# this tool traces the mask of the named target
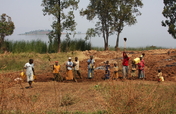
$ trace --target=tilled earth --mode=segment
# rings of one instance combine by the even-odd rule
[[[176,49],[157,49],[159,50],[139,51],[127,51],[127,53],[130,58],[130,67],[128,68],[131,68],[131,61],[135,58],[140,56],[143,53],[145,53],[144,62],[145,60],[145,76],[146,76],[145,80],[150,81],[155,81],[157,80],[156,75],[157,77],[157,70],[160,69],[162,70],[164,78],[167,81],[176,81]],[[83,79],[79,79],[79,77],[77,77],[77,81],[78,83],[85,82],[90,82],[88,81],[94,82],[103,81],[104,71],[103,67],[105,61],[109,61],[109,62],[112,68],[114,63],[117,63],[119,67],[119,76],[122,77],[122,70],[121,72],[122,66],[122,51],[117,52],[115,51],[98,51],[90,50],[92,51],[87,51],[81,52],[86,56],[80,60],[80,69]],[[49,68],[44,71],[36,71],[36,82],[48,82],[53,80],[52,68]],[[96,62],[96,67],[93,79],[87,79],[87,59],[88,61],[90,55],[93,55]],[[14,79],[20,76],[20,72],[15,72],[11,73],[7,73],[3,74],[3,75],[9,84],[8,83],[8,87],[14,86],[13,85],[17,82],[14,82]],[[65,69],[65,65],[63,63],[61,70],[61,76],[65,77],[66,75]],[[62,81],[65,83],[76,83],[73,81]],[[130,73],[131,69],[129,71],[129,80],[131,80],[132,79]],[[138,80],[137,77],[137,71],[136,73],[136,77],[132,80]],[[121,78],[119,78],[119,81],[121,81]],[[78,57],[79,59],[79,54]]]

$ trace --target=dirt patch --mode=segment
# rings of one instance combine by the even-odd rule
[[[175,52],[176,50],[172,49],[173,50],[167,49],[161,49],[157,50],[152,50],[140,52],[136,51],[131,51],[127,52],[130,58],[130,62],[129,63],[135,58],[140,56],[142,54],[140,53],[145,53],[144,62],[145,60],[145,72],[146,80],[151,81],[156,81],[157,70],[160,69],[162,70],[164,77],[166,81],[176,81],[175,76],[176,78],[176,57],[176,53],[171,53],[168,55],[167,51]],[[78,83],[85,82],[96,82],[103,81],[102,77],[104,76],[104,70],[100,69],[95,69],[94,78],[92,79],[87,79],[87,60],[91,54],[92,55],[93,55],[96,61],[96,67],[104,66],[104,62],[108,60],[111,66],[113,66],[114,63],[117,63],[119,67],[120,71],[119,72],[119,76],[122,77],[122,71],[121,73],[122,65],[122,53],[120,50],[119,52],[113,51],[100,51],[90,50],[92,51],[76,52],[78,57],[80,61],[80,69],[83,79],[77,79]],[[47,67],[49,68],[42,71],[36,71],[36,75],[37,79],[34,81],[39,82],[49,82],[53,80],[52,67]],[[15,84],[14,79],[20,76],[20,73],[21,71],[17,72],[7,73],[0,74],[3,76],[8,80],[9,87],[13,86]],[[61,73],[61,74],[64,78],[66,75],[65,68],[65,64],[62,64]],[[72,83],[70,82],[76,83],[72,81],[63,81],[66,83]],[[131,69],[131,65],[130,63],[130,67]]]

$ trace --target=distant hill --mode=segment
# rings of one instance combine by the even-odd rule
[[[52,31],[50,30],[36,30],[28,32],[26,32],[18,35],[46,35],[50,32]]]
[[[50,30],[36,30],[28,32],[26,32],[18,35],[46,35],[50,32],[52,31]],[[86,33],[77,32],[77,34],[84,34]],[[65,34],[67,33],[63,33],[61,34]]]

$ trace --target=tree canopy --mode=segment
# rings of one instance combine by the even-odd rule
[[[136,17],[136,16],[141,15],[140,10],[139,12],[138,7],[142,7],[143,5],[144,4],[140,1],[142,0],[95,0],[90,0],[90,2],[86,9],[84,10],[82,9],[80,13],[83,17],[84,16],[86,15],[88,20],[93,20],[94,18],[98,18],[99,21],[97,22],[95,26],[96,26],[95,30],[100,36],[101,32],[104,40],[104,50],[108,50],[108,44],[109,36],[115,33],[117,33],[117,36],[116,47],[118,47],[119,37],[119,36],[123,29],[125,25],[132,25],[136,23],[137,22]]]
[[[5,14],[2,14],[0,18],[0,48],[1,48],[4,42],[4,40],[5,36],[9,36],[9,35],[13,34],[13,32],[15,28],[15,26],[11,19],[11,17]]]
[[[167,26],[168,26],[168,30],[169,34],[171,34],[174,39],[176,39],[176,0],[163,0],[164,6],[163,13],[162,11],[163,16],[167,19],[164,21],[162,21],[162,26],[166,27]]]
[[[49,33],[50,42],[52,42],[53,37],[54,39],[54,41],[57,42],[58,48],[58,52],[60,52],[61,35],[61,33],[65,30],[68,34],[76,29],[76,23],[74,19],[75,17],[73,11],[76,10],[77,10],[78,6],[79,0],[43,0],[42,2],[42,6],[45,8],[43,9],[44,15],[50,15],[54,16],[54,20],[51,26],[54,29]],[[68,12],[67,14],[64,12]]]

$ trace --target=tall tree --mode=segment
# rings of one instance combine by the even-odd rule
[[[112,22],[113,27],[112,30],[114,30],[117,34],[116,44],[115,48],[118,48],[119,46],[119,41],[120,35],[122,31],[126,25],[130,26],[135,24],[136,23],[137,23],[136,15],[137,16],[141,15],[141,13],[138,9],[139,7],[142,8],[143,4],[141,1],[142,0],[112,0],[113,2],[113,7],[114,9],[112,13],[113,23]]]
[[[92,20],[96,17],[97,17],[99,21],[97,22],[95,26],[96,26],[95,30],[97,34],[97,30],[99,34],[102,32],[104,41],[104,50],[107,50],[108,48],[108,44],[109,36],[115,33],[117,33],[116,48],[119,46],[119,37],[125,25],[132,25],[136,23],[137,22],[136,17],[136,16],[141,15],[140,10],[139,12],[138,7],[142,7],[143,5],[144,4],[140,1],[142,0],[95,0],[90,0],[90,2],[86,10],[81,9],[83,10],[79,13],[83,16],[86,15],[88,20]]]
[[[11,19],[12,18],[5,14],[2,14],[0,18],[0,48],[1,48],[4,42],[5,36],[9,36],[9,35],[13,34],[13,32],[15,28],[14,24]]]
[[[165,5],[162,13],[164,17],[168,18],[164,21],[162,21],[162,26],[166,27],[167,26],[168,26],[168,30],[169,34],[171,34],[174,39],[176,39],[176,0],[163,0],[164,5]]]
[[[44,15],[53,15],[55,18],[52,25],[51,26],[53,29],[50,33],[49,35],[50,43],[54,37],[55,40],[53,41],[57,41],[58,47],[58,52],[60,52],[61,37],[61,33],[65,30],[67,31],[65,32],[71,32],[75,30],[76,28],[76,23],[74,19],[75,17],[73,12],[78,9],[78,6],[79,0],[43,0],[42,3],[43,8],[44,6],[43,13],[44,11]],[[63,12],[67,12],[68,10],[68,13],[67,14]]]
[[[110,30],[111,26],[110,24],[111,20],[111,16],[110,14],[112,9],[111,6],[112,8],[112,3],[110,1],[112,0],[90,0],[90,2],[88,6],[87,5],[87,9],[83,10],[83,8],[80,12],[80,15],[84,16],[86,15],[88,20],[92,20],[96,17],[97,17],[99,21],[97,22],[95,26],[96,26],[95,30],[100,36],[101,32],[104,40],[104,50],[108,50],[108,44],[109,36],[111,33],[111,28]]]

